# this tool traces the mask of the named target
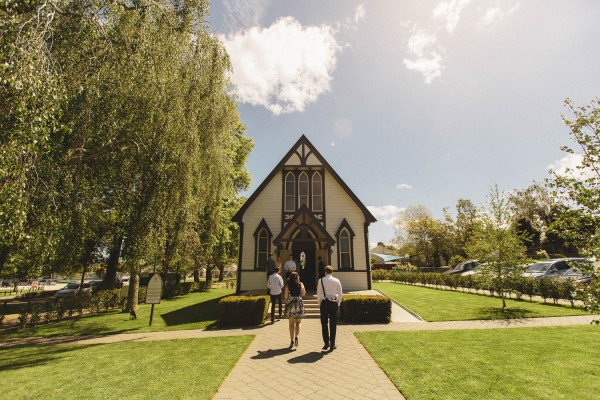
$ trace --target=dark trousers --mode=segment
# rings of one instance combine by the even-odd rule
[[[326,300],[322,300],[320,306],[320,317],[322,328],[322,333],[323,341],[325,345],[335,345],[337,323],[337,319],[338,303]]]
[[[279,295],[270,295],[271,303],[271,320],[273,321],[275,317],[275,303],[278,302],[279,308],[279,314],[281,317],[282,313],[282,298],[281,294],[277,294]]]

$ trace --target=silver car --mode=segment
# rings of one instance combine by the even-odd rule
[[[528,269],[521,275],[525,277],[538,278],[550,278],[557,277],[561,275],[571,268],[571,264],[586,261],[582,258],[562,258],[560,259],[555,259],[540,261],[529,265]]]

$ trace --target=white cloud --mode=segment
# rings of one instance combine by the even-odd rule
[[[350,120],[343,118],[335,121],[334,126],[334,131],[335,135],[341,138],[346,138],[352,135],[353,131],[353,124]]]
[[[403,62],[406,67],[410,70],[416,71],[422,74],[427,84],[429,84],[436,78],[441,76],[444,66],[442,62],[442,58],[440,53],[441,49],[436,35],[421,28],[418,24],[413,24],[411,31],[411,35],[408,40],[407,47],[408,52],[411,58],[404,58]]]
[[[568,154],[560,159],[549,165],[547,169],[561,176],[566,176],[574,178],[581,181],[588,179],[594,176],[594,174],[592,170],[588,168],[580,168],[583,160],[583,155],[574,153],[575,154]]]
[[[451,34],[453,33],[460,19],[460,15],[463,9],[470,4],[471,0],[450,0],[439,3],[434,9],[433,12],[434,17],[442,20],[445,22],[446,30]]]
[[[330,146],[331,144],[331,147],[335,147],[335,142],[331,142]]]
[[[361,4],[359,5],[358,5],[355,12],[354,21],[357,24],[365,19],[366,13],[365,5]]]
[[[367,206],[367,208],[377,219],[381,221],[386,225],[393,225],[398,217],[399,213],[405,209],[392,205],[385,205],[383,206]]]
[[[396,185],[396,189],[412,189],[413,186],[409,184],[403,183],[401,183]]]
[[[505,11],[499,7],[492,7],[487,9],[484,14],[479,21],[479,25],[482,27],[488,26],[498,22],[505,18],[509,16],[519,8],[520,4],[518,1],[514,6],[509,9]]]
[[[304,26],[292,17],[285,17],[278,20],[268,28],[255,27],[221,38],[230,56],[234,71],[231,80],[239,100],[254,105],[262,105],[277,115],[297,111],[303,111],[308,104],[315,102],[320,95],[330,90],[331,75],[336,65],[336,56],[340,48],[335,37],[335,30],[328,25],[314,26]]]

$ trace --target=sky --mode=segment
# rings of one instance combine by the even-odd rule
[[[550,176],[549,168],[560,171],[577,163],[577,155],[566,155],[559,147],[571,144],[567,128],[562,121],[565,97],[582,106],[600,96],[600,1],[488,0],[409,1],[393,0],[350,1],[224,0],[211,2],[209,25],[225,46],[232,63],[231,85],[247,135],[256,142],[247,164],[253,181],[246,195],[251,194],[303,133],[307,137],[379,221],[369,227],[370,242],[391,242],[395,234],[394,221],[400,211],[410,205],[424,205],[440,218],[445,207],[452,211],[459,199],[468,199],[482,207],[493,184],[505,191],[521,189]]]

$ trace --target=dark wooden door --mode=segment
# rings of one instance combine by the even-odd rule
[[[316,245],[315,241],[309,240],[297,240],[293,242],[292,249],[292,254],[294,259],[298,264],[300,261],[302,251],[305,255],[305,259],[302,271],[300,273],[300,277],[307,291],[312,291],[316,290]]]

